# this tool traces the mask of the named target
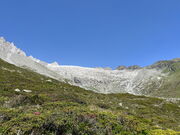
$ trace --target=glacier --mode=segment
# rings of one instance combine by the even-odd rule
[[[163,80],[162,78],[166,76],[162,71],[155,68],[148,68],[146,67],[138,69],[133,69],[113,70],[109,70],[101,68],[92,68],[76,66],[60,65],[56,62],[52,63],[47,63],[43,61],[37,59],[31,56],[27,56],[25,52],[15,46],[14,43],[7,42],[2,36],[0,39],[0,58],[9,63],[16,65],[16,66],[29,69],[41,74],[63,82],[67,82],[67,83],[100,93],[108,94],[109,93],[129,93],[139,95],[146,94],[147,90],[152,88],[155,90],[159,88]]]

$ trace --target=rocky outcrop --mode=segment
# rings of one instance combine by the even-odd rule
[[[175,58],[177,59],[169,60],[159,61],[151,65],[146,67],[148,69],[153,69],[162,70],[171,71],[169,72],[174,71],[174,72],[178,69],[180,69],[180,58]]]
[[[137,65],[129,66],[128,67],[123,65],[120,66],[119,66],[115,69],[118,70],[123,70],[127,69],[128,70],[133,70],[139,69],[143,68]]]
[[[32,57],[33,56],[27,56],[23,51],[19,49],[12,43],[7,42],[4,38],[0,38],[0,58],[7,62],[15,65],[19,67],[27,68],[41,74],[55,79],[61,81],[74,85],[90,90],[101,93],[123,93],[140,94],[144,94],[141,92],[145,91],[155,90],[161,86],[161,81],[166,74],[163,73],[164,70],[167,69],[167,71],[175,71],[180,69],[180,58],[175,59],[168,61],[160,61],[150,66],[146,67],[141,67],[137,65],[129,66],[130,67],[123,66],[119,66],[116,70],[112,70],[109,68],[91,68],[76,66],[67,66],[59,65],[57,62],[49,64],[47,63]]]
[[[115,69],[118,70],[122,70],[127,69],[127,67],[123,65],[119,66]]]
[[[180,58],[174,58],[176,59],[172,59],[172,61],[179,62],[180,62]]]
[[[127,67],[127,69],[132,70],[141,69],[141,67],[137,65],[135,65]]]

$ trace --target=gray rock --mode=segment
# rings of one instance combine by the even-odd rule
[[[82,83],[81,82],[80,79],[79,79],[76,77],[74,77],[74,82],[78,84]]]

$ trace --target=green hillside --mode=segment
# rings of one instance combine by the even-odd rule
[[[149,93],[153,96],[169,97],[180,98],[180,59],[172,59],[174,60],[164,61],[160,61],[151,66],[155,66],[157,69],[157,67],[162,68],[164,69],[164,73],[169,74],[163,79],[162,83],[163,82],[160,88],[157,90],[156,91],[152,90],[152,93]]]
[[[176,135],[180,134],[180,102],[173,103],[165,100],[155,98],[151,98],[143,96],[136,96],[128,94],[100,94],[85,90],[81,88],[57,81],[33,72],[29,70],[20,68],[0,60],[0,134],[5,135],[72,135]],[[31,90],[31,92],[23,92],[24,89]],[[22,91],[18,92],[14,90],[17,88]],[[177,73],[177,77],[179,77]]]

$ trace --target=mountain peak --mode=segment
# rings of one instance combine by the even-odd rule
[[[51,67],[59,67],[58,61],[57,63],[56,61],[50,64],[48,65]]]
[[[11,42],[5,41],[7,40],[3,37],[0,37],[0,51],[1,51],[8,54],[8,55],[13,54],[17,54],[22,56],[26,56],[25,52],[15,46],[13,42],[9,43]]]
[[[0,37],[0,43],[3,42],[5,42],[6,41],[4,37]]]
[[[180,58],[176,58],[172,59],[172,61],[179,62],[180,60]]]
[[[55,67],[55,69],[60,67],[60,64],[59,66],[58,62],[55,61],[55,62],[47,64],[47,67],[50,69],[54,69]]]

